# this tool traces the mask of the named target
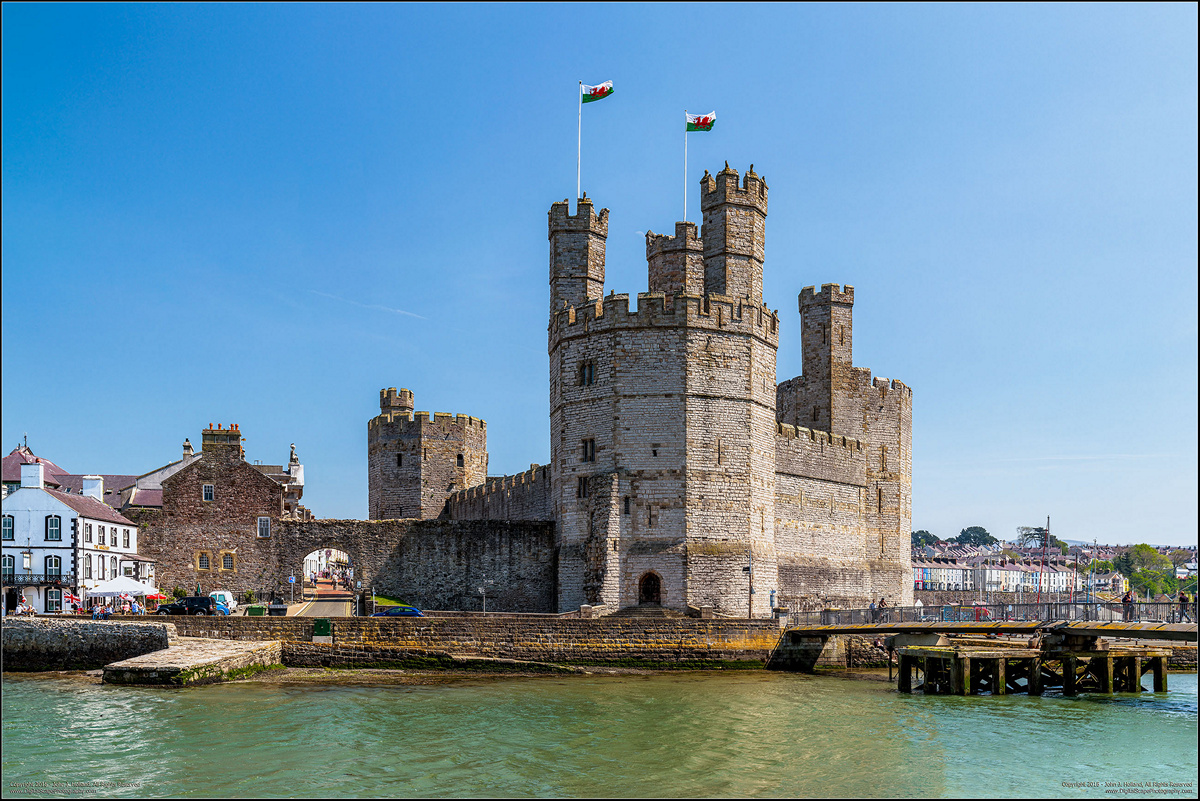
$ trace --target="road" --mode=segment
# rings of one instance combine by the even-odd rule
[[[320,599],[311,603],[299,612],[299,616],[316,617],[343,617],[350,616],[350,601],[342,599]]]

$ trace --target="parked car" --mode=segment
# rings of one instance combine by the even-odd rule
[[[216,599],[206,596],[194,596],[183,598],[173,602],[160,605],[155,613],[161,615],[229,615],[229,608],[220,603]]]
[[[232,592],[225,590],[218,590],[213,592],[209,593],[209,597],[213,598],[223,605],[227,607],[230,612],[236,611],[238,605]]]
[[[418,609],[414,607],[401,605],[394,605],[379,607],[372,615],[372,617],[424,617],[423,613]]]

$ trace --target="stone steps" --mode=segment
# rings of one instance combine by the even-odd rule
[[[636,618],[645,619],[649,618],[666,619],[675,619],[687,617],[682,613],[676,610],[665,608],[656,604],[642,604],[621,609],[609,616],[617,618]]]

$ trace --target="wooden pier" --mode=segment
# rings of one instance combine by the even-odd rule
[[[1132,646],[1082,650],[1038,649],[1015,647],[978,647],[970,645],[939,645],[935,646],[903,646],[899,648],[899,691],[911,693],[920,689],[926,694],[969,695],[987,693],[994,695],[1021,693],[1040,695],[1047,689],[1060,689],[1065,696],[1087,693],[1142,692],[1141,679],[1146,672],[1153,672],[1153,692],[1165,692],[1167,688],[1167,661],[1170,649]],[[920,673],[921,683],[913,684],[916,671]]]

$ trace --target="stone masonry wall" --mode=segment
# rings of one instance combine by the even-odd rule
[[[529,471],[512,476],[488,477],[485,483],[452,493],[446,503],[445,516],[452,520],[553,521],[550,472],[547,466],[532,465]]]
[[[387,520],[383,521],[319,520],[315,521],[283,521],[279,541],[279,564],[299,570],[305,556],[316,549],[334,548],[347,553],[364,590],[374,587],[375,593],[395,597],[422,608],[478,610],[481,605],[477,588],[487,580],[489,609],[532,612],[555,611],[554,599],[556,570],[553,523],[521,521]]]
[[[592,620],[523,617],[519,618],[481,616],[469,618],[333,618],[333,644],[323,657],[310,662],[317,648],[299,652],[288,648],[287,643],[311,643],[312,623],[299,624],[293,619],[257,618],[181,618],[177,623],[181,635],[234,639],[283,640],[285,664],[289,664],[289,654],[304,654],[304,664],[365,664],[404,659],[405,653],[427,654],[434,652],[559,663],[675,667],[765,666],[782,635],[775,620],[654,620],[606,617]]]
[[[177,633],[173,623],[141,621],[137,622],[114,622],[48,618],[22,618],[8,617],[3,620],[2,631],[3,669],[9,671],[94,670],[113,662],[165,649]]]
[[[274,585],[279,579],[275,548],[283,508],[283,487],[248,464],[232,448],[228,453],[206,450],[203,457],[164,481],[162,512],[132,512],[139,527],[139,553],[156,560],[156,583],[168,595],[175,586],[193,592],[198,584],[204,593],[220,588],[239,593]],[[269,537],[259,537],[258,517],[269,517],[271,529]],[[204,484],[214,485],[213,501],[203,500]],[[207,557],[207,569],[203,565],[201,556]]]

